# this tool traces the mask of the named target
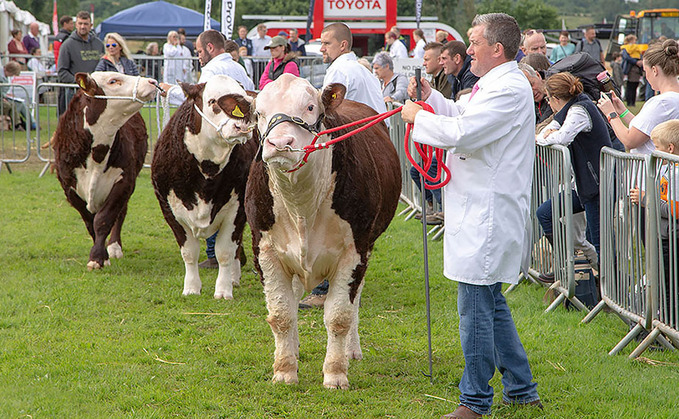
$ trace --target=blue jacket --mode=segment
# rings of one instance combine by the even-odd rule
[[[131,60],[125,57],[120,56],[120,61],[122,64],[124,72],[127,75],[138,76],[139,74],[136,64]],[[109,60],[107,56],[103,56],[97,64],[95,71],[109,71],[118,72],[118,70],[112,61]]]
[[[237,43],[239,47],[243,47],[243,46],[247,48],[247,54],[248,56],[252,56],[253,50],[252,40],[248,38],[242,39],[240,38],[236,38],[235,41]]]

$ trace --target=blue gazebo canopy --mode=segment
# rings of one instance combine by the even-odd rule
[[[164,38],[169,31],[184,28],[188,37],[195,37],[203,31],[204,23],[204,14],[196,11],[160,0],[141,4],[121,11],[105,20],[96,28],[100,38],[111,32],[116,32],[125,37],[149,37]],[[216,19],[211,19],[211,25],[212,29],[220,30],[220,24]]]

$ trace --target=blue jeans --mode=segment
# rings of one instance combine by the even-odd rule
[[[532,375],[526,354],[519,337],[508,306],[502,292],[502,283],[486,286],[474,285],[458,282],[458,311],[460,319],[459,326],[460,339],[465,361],[465,368],[459,385],[460,393],[460,403],[477,413],[485,415],[490,414],[493,397],[493,387],[488,384],[497,368],[502,375],[503,393],[503,400],[508,403],[524,404],[539,400],[536,383],[532,382]]]
[[[206,254],[208,258],[215,258],[215,247],[216,237],[218,233],[217,231],[216,233],[206,239],[206,243],[207,245],[206,250]]]
[[[587,226],[586,238],[595,248],[599,256],[600,254],[600,234],[599,203],[599,197],[582,204],[575,190],[572,190],[572,212],[575,214],[585,211]],[[544,202],[536,211],[536,215],[545,235],[549,235],[553,234],[552,223],[552,201],[551,199]]]
[[[433,203],[432,196],[440,206],[441,204],[441,189],[429,190],[425,188],[425,198],[429,203]],[[421,182],[420,173],[414,167],[410,167],[410,175],[415,184],[418,189],[421,189]],[[432,178],[436,176],[437,168],[437,163],[436,159],[434,159],[427,173]],[[430,182],[425,179],[425,183],[431,185],[436,183],[434,182]]]

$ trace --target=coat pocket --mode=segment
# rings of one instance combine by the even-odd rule
[[[445,225],[446,233],[454,235],[458,234],[461,229],[463,223],[466,216],[468,204],[468,196],[465,194],[461,194],[455,191],[446,191],[451,196],[445,200],[447,206],[445,214]]]

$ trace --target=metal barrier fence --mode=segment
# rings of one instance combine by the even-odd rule
[[[607,147],[602,150],[600,195],[601,203],[601,287],[602,301],[581,321],[586,324],[607,306],[629,324],[634,325],[629,332],[608,354],[613,355],[618,353],[643,331],[653,329],[651,334],[631,353],[630,358],[638,357],[655,339],[668,348],[674,348],[660,333],[663,328],[668,333],[679,337],[669,326],[658,321],[658,246],[659,228],[657,224],[655,180],[659,166],[651,163],[651,156],[625,153]],[[644,205],[634,204],[630,198],[630,191],[637,188],[645,193]]]
[[[31,151],[31,138],[30,134],[32,130],[34,109],[33,105],[29,99],[31,97],[28,90],[25,86],[5,83],[0,83],[0,91],[2,97],[0,101],[0,171],[4,165],[11,173],[10,163],[22,163],[29,159]]]

